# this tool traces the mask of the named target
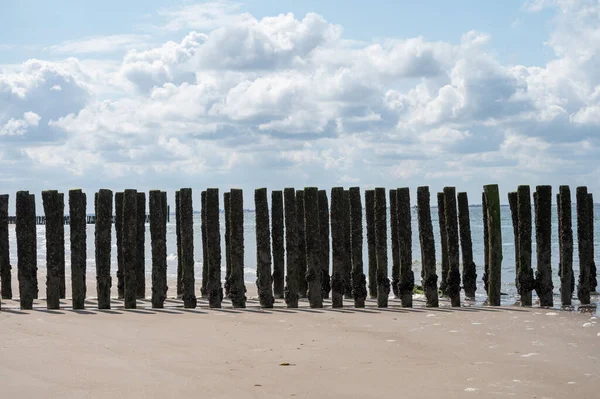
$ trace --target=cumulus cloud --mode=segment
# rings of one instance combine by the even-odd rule
[[[33,112],[27,112],[23,114],[23,119],[15,119],[11,118],[5,125],[0,127],[0,136],[20,136],[26,133],[29,127],[37,127],[40,120],[40,116]]]

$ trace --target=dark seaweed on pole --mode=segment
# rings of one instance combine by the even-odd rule
[[[590,297],[591,263],[594,261],[591,258],[592,250],[592,246],[590,230],[590,214],[587,187],[583,186],[576,188],[577,212],[577,228],[579,255],[579,262],[580,272],[577,289],[577,295],[582,305],[590,305]]]
[[[387,213],[386,192],[385,188],[380,187],[375,189],[375,231],[377,255],[377,297],[378,307],[388,307],[388,300],[390,289],[390,282],[388,278],[387,234]]]
[[[440,235],[441,257],[441,271],[440,290],[443,295],[447,295],[447,280],[449,267],[448,258],[448,249],[447,234],[445,218],[444,196],[444,192],[437,192],[438,218]]]
[[[536,246],[537,258],[536,285],[535,289],[540,300],[540,306],[545,307],[553,307],[553,288],[551,262],[551,238],[552,228],[551,224],[552,214],[552,190],[551,186],[536,186],[535,220],[536,226]]]
[[[484,271],[482,279],[486,293],[488,293],[489,265],[489,261],[490,257],[489,252],[489,239],[488,220],[487,201],[485,192],[482,192],[482,211],[483,227],[484,261]]]
[[[568,185],[561,185],[557,197],[558,224],[559,246],[559,275],[561,282],[561,286],[560,290],[561,296],[561,302],[563,306],[570,306],[572,302],[574,280],[573,265],[573,241],[572,218],[571,193]]]
[[[137,280],[136,284],[137,288],[137,297],[141,299],[145,298],[145,243],[145,230],[146,208],[146,197],[144,192],[137,192],[137,227],[136,231],[137,237],[137,243],[136,247],[137,251],[137,260],[136,258],[137,265],[136,269],[137,271],[136,276]]]
[[[137,245],[138,241],[137,234],[137,200],[138,196],[137,190],[131,189],[126,189],[123,195],[123,232],[122,238],[123,246],[122,250],[123,254],[124,280],[124,305],[126,309],[136,309],[138,269],[137,256]]]
[[[20,308],[24,310],[31,310],[33,306],[33,301],[36,296],[36,287],[35,283],[36,275],[33,246],[35,246],[34,236],[36,233],[36,228],[34,221],[29,191],[18,191],[16,194],[16,227],[15,227],[17,242],[17,265],[20,301]]]
[[[365,300],[367,296],[366,279],[364,272],[363,261],[363,235],[362,212],[362,204],[360,191],[360,187],[352,187],[349,189],[350,203],[351,229],[351,250],[352,272],[352,293],[354,300],[354,304],[356,308],[361,308],[365,306]]]
[[[61,243],[60,229],[64,230],[64,204],[57,190],[42,191],[42,196],[46,227],[46,287],[47,309],[60,309],[60,252],[64,252],[64,239]]]
[[[402,307],[412,307],[412,297],[414,286],[414,273],[412,269],[412,235],[411,218],[410,195],[409,188],[398,188],[396,193],[397,207],[398,233],[400,260],[400,274],[398,286],[398,291],[401,301]]]
[[[343,214],[344,218],[343,220],[344,224],[344,265],[343,278],[345,287],[344,292],[344,297],[347,299],[352,299],[352,281],[351,274],[352,270],[351,253],[351,235],[350,212],[349,190],[344,190],[343,204],[344,208]]]
[[[394,189],[390,189],[389,192],[390,225],[391,241],[392,267],[392,279],[391,283],[392,287],[392,291],[395,298],[399,298],[399,293],[398,288],[400,272],[400,256],[399,249],[398,226],[397,203],[397,191]]]
[[[508,192],[508,198],[512,221],[514,242],[515,254],[515,285],[518,292],[519,288],[519,262],[518,264],[519,256],[518,233],[518,222],[517,192]]]
[[[343,299],[345,287],[344,280],[345,243],[344,228],[344,191],[343,187],[334,187],[331,191],[331,229],[332,251],[332,276],[331,280],[332,292],[332,308],[343,308]]]
[[[459,245],[458,222],[456,196],[456,191],[454,187],[444,187],[444,210],[446,231],[448,255],[448,265],[449,269],[446,277],[447,285],[447,293],[450,298],[452,307],[460,307],[460,271],[459,266],[460,260]]]
[[[329,270],[330,264],[330,230],[329,226],[330,220],[328,199],[326,190],[319,190],[318,194],[319,198],[319,222],[320,244],[320,260],[322,268],[321,282],[322,288],[322,294],[323,298],[329,298],[329,293],[331,290],[330,274]]]
[[[531,198],[530,187],[526,185],[519,185],[517,191],[518,224],[519,266],[519,293],[521,302],[521,306],[532,306],[532,291],[535,287],[535,281],[533,276],[532,263],[532,227],[531,204]]]
[[[175,191],[175,200],[176,234],[177,258],[177,275],[176,294],[178,298],[181,298],[183,294],[183,283],[182,274],[183,276],[182,268],[181,241],[181,237],[180,230],[181,226],[180,215],[180,191]]]
[[[375,225],[374,221],[375,209],[375,190],[365,190],[365,208],[366,220],[368,256],[368,288],[370,298],[377,298],[377,279],[376,275],[377,267],[376,249],[375,240]]]
[[[490,259],[489,260],[488,291],[488,302],[490,306],[500,306],[501,291],[500,293],[501,282],[502,246],[500,204],[498,185],[493,184],[484,186],[484,191],[487,203],[487,215]]]
[[[463,272],[462,276],[464,292],[467,298],[474,298],[477,287],[476,284],[477,275],[476,270],[476,266],[473,260],[472,239],[470,225],[470,218],[467,192],[462,192],[457,195],[458,205],[459,231],[460,235],[460,242],[463,266]]]
[[[306,247],[304,225],[304,193],[301,189],[296,192],[296,208],[297,218],[298,240],[298,282],[299,298],[306,298],[307,294],[306,267]]]
[[[197,305],[197,299],[195,293],[194,258],[193,221],[193,213],[192,188],[181,188],[179,191],[179,203],[180,223],[182,270],[182,296],[184,308],[195,308]]]
[[[294,188],[284,188],[284,206],[285,228],[286,252],[286,262],[287,266],[286,283],[284,294],[286,304],[288,308],[298,308],[298,302],[298,239],[297,219],[296,206],[296,196]]]
[[[209,262],[207,234],[206,206],[206,191],[201,191],[201,228],[202,250],[202,266],[201,295],[204,298],[208,296],[208,288],[209,278],[208,276]]]
[[[149,224],[151,240],[152,262],[152,308],[163,308],[167,292],[167,278],[166,227],[165,202],[164,193],[159,190],[151,190],[149,193]]]
[[[305,239],[307,251],[307,269],[308,297],[309,303],[311,308],[323,308],[323,303],[321,281],[322,268],[320,258],[321,251],[320,246],[319,219],[318,192],[318,187],[306,187],[304,190],[305,230]]]
[[[230,192],[226,192],[223,194],[224,204],[225,232],[225,259],[226,267],[224,285],[225,297],[230,298],[230,285],[231,263],[231,244],[230,239],[231,233],[230,231],[231,227],[230,204]]]
[[[94,232],[95,246],[96,277],[97,287],[98,309],[111,309],[110,294],[112,284],[111,271],[111,246],[112,236],[111,231],[112,227],[113,195],[112,191],[107,189],[100,189],[95,195],[95,234]]]
[[[222,303],[223,293],[221,282],[221,244],[220,235],[219,212],[219,190],[216,188],[210,188],[206,190],[206,227],[208,254],[208,285],[207,285],[209,305],[212,308],[220,308]]]
[[[1,299],[12,299],[11,270],[9,246],[8,214],[9,195],[5,194],[0,195],[0,285]]]
[[[430,194],[428,186],[422,186],[417,189],[418,225],[419,227],[419,237],[421,249],[422,275],[422,282],[423,288],[426,298],[426,307],[439,307],[437,281],[438,277],[436,273],[435,250],[435,245],[430,207]]]
[[[260,188],[255,190],[255,207],[256,229],[257,257],[257,278],[256,282],[260,304],[264,308],[272,308],[274,303],[272,287],[271,264],[271,251],[269,225],[269,213],[267,199],[267,188]],[[297,208],[303,207],[302,204],[298,204]]]
[[[271,193],[272,211],[272,227],[271,232],[272,236],[273,266],[273,283],[274,297],[280,299],[284,297],[285,263],[284,230],[283,191],[277,190]]]
[[[117,192],[115,195],[115,228],[116,234],[117,256],[117,280],[118,298],[124,298],[124,279],[123,256],[123,245],[122,241],[123,223],[123,192]]]
[[[244,282],[244,224],[243,201],[243,193],[241,189],[231,189],[230,194],[230,239],[231,253],[230,251],[231,267],[229,280],[230,286],[230,296],[232,304],[234,308],[246,308],[246,288]]]

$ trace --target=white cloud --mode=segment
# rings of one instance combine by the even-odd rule
[[[106,53],[130,50],[133,48],[140,50],[149,46],[150,35],[137,34],[124,34],[120,35],[94,36],[77,40],[73,40],[49,47],[49,50],[56,53],[71,54],[81,54]]]
[[[33,112],[25,112],[22,119],[12,119],[8,120],[4,126],[0,126],[0,136],[20,136],[24,135],[27,131],[29,127],[37,127],[41,118],[40,116]]]

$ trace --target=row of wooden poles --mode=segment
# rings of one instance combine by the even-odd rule
[[[343,307],[343,298],[354,299],[354,307],[364,307],[368,293],[380,307],[387,307],[391,287],[403,307],[411,307],[415,279],[412,269],[412,242],[410,192],[408,188],[366,190],[364,194],[368,252],[368,288],[363,263],[363,204],[359,187],[331,189],[331,207],[325,190],[307,186],[303,191],[292,188],[271,192],[271,212],[269,212],[266,188],[255,189],[257,284],[260,306],[271,308],[276,298],[284,298],[289,309],[298,307],[299,298],[307,298],[311,307],[319,309],[331,294],[332,307]],[[221,281],[221,238],[219,222],[219,189],[211,188],[201,192],[201,227],[203,258],[201,295],[208,298],[209,307],[220,308],[225,295],[235,308],[246,307],[244,273],[244,214],[242,189],[232,189],[224,194],[225,224],[225,293]],[[519,186],[517,191],[508,195],[515,234],[516,283],[522,306],[532,306],[532,291],[536,290],[541,306],[553,306],[551,251],[552,190],[550,186],[537,186],[534,195],[537,270],[534,278],[532,266],[532,212],[530,186]],[[449,298],[452,306],[461,306],[461,288],[467,298],[475,297],[477,274],[473,260],[468,199],[466,193],[456,193],[455,187],[446,187],[437,195],[442,253],[441,293]],[[133,189],[114,194],[117,255],[117,288],[126,308],[135,308],[137,299],[145,297],[145,193]],[[16,226],[20,308],[29,310],[38,296],[35,197],[26,190],[16,194]],[[47,279],[46,284],[47,308],[56,310],[65,296],[64,195],[56,191],[43,191],[42,196],[46,222]],[[183,188],[176,192],[177,293],[186,308],[197,307],[195,285],[192,188]],[[485,185],[482,193],[485,261],[483,278],[489,305],[500,306],[502,246],[498,185]],[[95,195],[95,253],[98,309],[110,309],[111,272],[111,232],[113,221],[113,192],[102,188]],[[166,191],[152,190],[149,194],[149,217],[152,257],[152,307],[163,308],[167,292],[166,224],[168,216]],[[72,301],[73,309],[84,309],[86,296],[86,194],[79,190],[70,190],[69,195]],[[576,295],[582,304],[588,304],[597,284],[593,250],[593,200],[586,187],[577,187],[577,225],[580,271]],[[427,307],[438,307],[438,281],[429,187],[417,188],[417,207],[421,260],[421,279]],[[570,305],[574,290],[571,196],[569,186],[561,186],[557,196],[559,228],[561,299],[563,305]],[[12,299],[11,276],[8,248],[8,195],[0,195],[0,288],[3,299]],[[392,279],[388,278],[387,227],[388,198],[392,249]],[[459,257],[462,251],[462,277]]]

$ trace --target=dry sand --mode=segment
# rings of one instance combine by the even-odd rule
[[[400,309],[398,300],[390,300],[390,309],[377,309],[373,300],[366,309],[308,309],[305,301],[299,310],[287,310],[280,299],[273,310],[260,310],[256,299],[249,299],[247,310],[210,310],[203,299],[198,310],[184,310],[178,299],[168,299],[166,310],[150,309],[149,301],[138,301],[138,310],[123,310],[121,301],[115,300],[111,311],[95,311],[95,300],[89,300],[87,311],[47,311],[43,300],[37,301],[33,311],[19,311],[17,301],[4,301],[0,319],[0,392],[2,398],[170,398],[191,397],[220,398],[394,398],[410,397],[431,398],[507,397],[528,398],[600,398],[600,324],[594,315],[545,309],[495,308]],[[95,289],[91,280],[88,287],[91,295]],[[249,297],[256,292],[249,286]],[[67,308],[70,301],[61,301]]]

